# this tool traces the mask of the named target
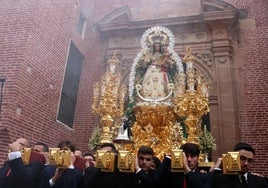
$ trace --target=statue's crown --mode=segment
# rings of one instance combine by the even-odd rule
[[[167,34],[162,32],[159,30],[157,31],[155,31],[151,33],[148,37],[148,41],[150,44],[151,45],[155,44],[156,43],[161,43],[163,45],[168,43],[168,38]]]

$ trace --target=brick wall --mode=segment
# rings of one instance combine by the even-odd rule
[[[1,1],[0,6],[1,11],[0,36],[0,55],[1,59],[0,66],[0,73],[1,77],[6,78],[3,100],[1,118],[0,124],[1,128],[1,161],[6,158],[7,147],[7,143],[10,143],[13,138],[20,134],[17,130],[21,125],[18,118],[15,117],[16,107],[19,106],[23,106],[23,104],[18,104],[17,100],[19,96],[23,95],[20,84],[21,79],[19,79],[20,70],[24,60],[23,55],[24,55],[28,39],[29,33],[31,29],[31,23],[33,20],[34,9],[37,3],[36,1],[28,2],[18,2],[16,8],[11,2],[7,1]]]
[[[253,170],[262,174],[268,175],[267,164],[268,152],[268,147],[266,143],[268,142],[267,132],[268,126],[268,118],[267,114],[268,108],[267,101],[268,103],[268,73],[267,75],[268,67],[268,50],[267,46],[268,30],[268,14],[267,16],[268,4],[266,0],[229,0],[225,0],[237,8],[247,10],[249,15],[247,19],[240,21],[239,42],[238,46],[241,60],[241,65],[240,70],[241,69],[238,82],[241,84],[242,92],[238,90],[238,95],[242,97],[240,100],[241,105],[240,114],[240,120],[239,125],[241,129],[242,140],[251,144],[256,148],[256,163]]]
[[[47,143],[51,147],[55,147],[60,140],[65,139],[79,142],[77,146],[87,148],[88,136],[91,130],[96,123],[95,117],[89,118],[91,114],[91,104],[92,83],[99,79],[100,66],[95,66],[101,62],[100,47],[100,43],[97,39],[99,34],[87,35],[84,40],[76,30],[81,8],[86,9],[88,8],[74,0],[60,1],[62,0],[50,1],[38,0],[34,1],[20,0],[15,5],[12,1],[6,0],[0,3],[1,16],[0,31],[0,77],[6,78],[3,96],[3,102],[0,125],[0,132],[1,136],[0,143],[0,164],[6,159],[7,145],[20,137],[26,137],[33,143],[40,141]],[[56,121],[62,85],[69,46],[71,39],[85,57],[83,64],[83,71],[81,77],[81,88],[79,92],[77,107],[77,115],[73,130]],[[89,31],[91,26],[89,22]],[[88,44],[92,44],[93,48]]]

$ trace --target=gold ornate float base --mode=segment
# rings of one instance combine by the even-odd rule
[[[150,146],[158,157],[162,158],[165,153],[170,153],[173,145],[174,141],[172,137],[172,129],[177,117],[174,111],[172,106],[135,106],[134,110],[136,118],[136,122],[132,128],[133,137],[134,141],[134,147],[136,151],[140,146],[145,145]]]

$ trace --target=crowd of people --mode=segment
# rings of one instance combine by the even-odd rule
[[[160,187],[177,188],[256,188],[268,188],[268,183],[267,178],[255,173],[251,172],[251,168],[254,162],[255,149],[249,144],[245,143],[237,143],[233,150],[239,152],[241,167],[241,172],[232,175],[223,173],[222,168],[222,158],[218,159],[214,166],[211,167],[209,171],[205,171],[198,168],[198,161],[200,153],[199,146],[193,143],[187,143],[181,146],[184,158],[183,163],[184,172],[175,172],[171,171],[171,158],[170,154],[166,154],[164,160],[160,161],[154,154],[153,149],[148,146],[141,146],[138,151],[135,164],[135,172],[131,173],[122,172],[115,167],[114,172],[105,172],[96,167],[95,155],[92,153],[84,153],[80,150],[75,148],[75,146],[71,141],[63,140],[57,146],[62,150],[66,150],[71,152],[70,159],[70,165],[66,168],[61,168],[56,165],[49,164],[49,149],[46,144],[39,142],[32,146],[28,140],[24,138],[20,138],[9,145],[8,159],[0,170],[0,188],[16,188],[20,187],[35,188],[96,188],[156,188]],[[25,165],[22,159],[22,148],[32,148],[32,152],[38,153],[44,159],[40,161],[40,157],[30,157],[30,162]],[[110,143],[105,143],[99,149],[116,154],[118,153],[114,145]],[[74,162],[81,158],[85,163],[85,168],[77,168]]]

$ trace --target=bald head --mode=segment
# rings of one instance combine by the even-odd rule
[[[31,146],[30,142],[26,139],[24,138],[20,138],[15,141],[24,147],[30,148]]]

